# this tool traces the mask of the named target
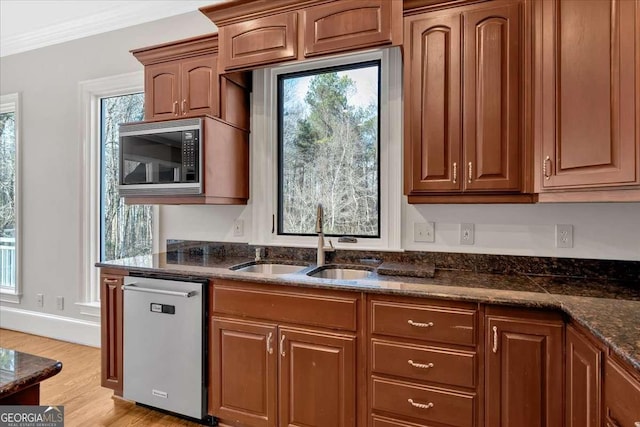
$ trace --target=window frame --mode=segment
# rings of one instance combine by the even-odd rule
[[[100,288],[99,269],[94,265],[100,261],[101,239],[101,146],[101,99],[104,98],[144,92],[144,72],[135,72],[79,82],[81,122],[81,151],[80,155],[81,175],[80,189],[82,210],[80,240],[81,266],[79,296],[77,304],[82,314],[94,317],[100,317]],[[153,253],[159,252],[159,209],[156,204],[153,208]]]
[[[267,69],[255,70],[253,74],[251,151],[252,193],[250,202],[252,206],[252,223],[251,244],[265,246],[317,247],[317,236],[279,235],[277,222],[279,161],[278,118],[278,75],[287,74],[317,69],[336,67],[379,60],[381,64],[380,73],[379,173],[380,187],[380,238],[359,237],[357,243],[333,243],[337,249],[401,251],[402,177],[402,73],[401,54],[399,48],[386,48],[357,53],[352,53],[282,65]]]
[[[15,258],[16,268],[15,287],[12,289],[5,287],[0,287],[0,301],[19,304],[22,297],[21,269],[22,263],[22,236],[21,215],[22,211],[21,198],[21,138],[21,97],[20,93],[12,93],[10,94],[0,95],[0,113],[14,112],[15,134],[15,188],[14,192],[15,198]]]

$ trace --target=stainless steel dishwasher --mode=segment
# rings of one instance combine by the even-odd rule
[[[206,416],[206,368],[204,355],[206,350],[206,284],[202,283],[139,277],[126,277],[122,288],[124,293],[123,323],[124,327],[123,360],[123,397],[138,403],[200,420],[205,423],[215,425],[215,419]]]

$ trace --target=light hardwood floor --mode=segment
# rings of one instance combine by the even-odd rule
[[[46,380],[41,383],[41,405],[64,405],[65,427],[116,426],[200,426],[197,424],[158,412],[137,406],[133,403],[112,397],[112,390],[100,387],[100,349],[65,342],[4,329],[0,329],[0,347],[14,349],[44,357],[59,360],[63,363],[63,369],[59,374]]]

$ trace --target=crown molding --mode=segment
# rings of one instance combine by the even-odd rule
[[[0,41],[0,57],[3,57],[56,44],[157,20],[180,14],[197,11],[200,6],[221,1],[222,0],[187,0],[185,1],[157,1],[131,2],[125,5],[120,5],[116,8],[86,17],[63,22],[26,33],[13,36],[3,37]],[[216,31],[217,27],[211,30]]]

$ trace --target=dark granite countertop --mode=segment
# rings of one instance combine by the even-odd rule
[[[23,390],[59,373],[62,368],[62,363],[58,361],[10,349],[0,348],[0,399]]]
[[[589,330],[615,353],[640,372],[640,287],[637,281],[617,281],[598,278],[593,279],[541,276],[528,276],[521,273],[493,274],[469,271],[436,269],[433,277],[408,277],[373,274],[370,278],[354,280],[334,280],[314,278],[304,274],[316,267],[311,264],[299,273],[276,275],[233,271],[229,267],[253,261],[243,256],[222,257],[165,253],[105,262],[97,264],[98,267],[123,269],[135,274],[215,278],[304,287],[421,297],[560,310]]]

